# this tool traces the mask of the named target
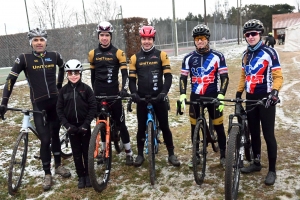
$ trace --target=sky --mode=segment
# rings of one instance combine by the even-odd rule
[[[29,20],[29,24],[32,24],[33,13],[33,4],[38,0],[1,0],[0,11],[0,35],[20,33],[21,32],[28,32],[28,23],[26,14],[25,3],[26,1]],[[124,18],[131,17],[141,17],[150,19],[157,18],[173,18],[173,13],[172,0],[115,0],[119,8],[122,7],[122,14]],[[199,14],[204,15],[204,0],[174,0],[175,4],[175,16],[182,19],[186,17],[189,12],[195,15]],[[254,0],[228,0],[229,8],[237,6],[237,1],[241,2],[242,6],[246,4],[262,4],[267,5],[282,4],[283,0],[272,0],[268,1]],[[82,1],[84,1],[84,5],[86,10],[93,5],[94,0],[68,0],[73,3],[68,4],[80,12],[82,10]],[[207,14],[214,12],[216,3],[218,0],[206,0]],[[283,2],[295,7],[297,2],[300,0],[286,0]],[[220,5],[224,5],[225,0],[219,0],[219,6]]]

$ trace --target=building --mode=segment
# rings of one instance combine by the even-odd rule
[[[285,28],[289,27],[298,23],[300,23],[300,13],[289,13],[285,14],[278,14],[272,15],[272,22],[273,34],[275,38],[278,38],[278,35],[285,34]]]

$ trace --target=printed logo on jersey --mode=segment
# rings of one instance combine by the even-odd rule
[[[166,53],[166,60],[168,60],[168,55]]]
[[[149,59],[154,59],[158,58],[158,57],[154,55]]]
[[[45,58],[45,61],[48,62],[52,61],[51,58]]]
[[[107,52],[106,55],[108,55],[112,56],[113,54],[111,52]]]
[[[120,56],[124,57],[125,56],[125,52],[122,52],[122,55]]]
[[[17,58],[15,59],[15,63],[20,64],[20,60],[21,59]]]
[[[34,60],[34,62],[38,62],[38,60]]]
[[[215,69],[214,71],[214,66],[211,66],[206,69],[203,67],[191,68],[192,76],[192,83],[205,84],[214,83],[215,76],[214,75]]]
[[[249,93],[253,93],[255,88],[257,84],[259,84],[263,83],[264,77],[264,75],[263,75],[267,67],[267,64],[265,60],[263,63],[258,63],[255,65],[254,66],[250,65],[245,66],[245,69],[246,81],[249,88]]]

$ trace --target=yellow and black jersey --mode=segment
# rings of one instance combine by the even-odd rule
[[[155,96],[162,92],[168,93],[171,85],[172,79],[170,64],[170,60],[165,52],[153,48],[151,51],[147,52],[141,51],[131,57],[129,65],[129,78],[130,82],[137,80],[138,90],[138,94],[142,97],[146,95],[150,95]],[[166,79],[164,84],[163,77],[167,75],[171,79]]]
[[[17,57],[9,75],[8,75],[5,87],[4,87],[2,104],[7,104],[9,98],[12,92],[13,87],[20,73],[23,71],[30,87],[30,96],[32,102],[38,102],[49,98],[56,97],[58,94],[56,84],[63,82],[64,75],[63,60],[61,56],[58,52],[45,52],[43,57],[38,57],[33,54],[35,53],[24,53]],[[59,68],[59,72],[58,79],[56,82],[56,69],[57,65]]]
[[[119,70],[125,69],[127,70],[126,58],[125,53],[121,50],[111,45],[107,48],[102,48],[99,44],[99,48],[90,51],[88,55],[88,60],[90,64],[92,85],[96,96],[101,94],[100,93],[111,93],[112,90],[116,92],[113,93],[119,92],[119,82],[118,78]]]

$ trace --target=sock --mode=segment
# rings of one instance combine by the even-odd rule
[[[56,168],[60,166],[61,164],[61,156],[59,155],[54,155],[55,167]]]
[[[169,156],[169,157],[173,155],[174,155],[174,148],[167,148]]]
[[[124,143],[125,151],[127,156],[130,155],[128,156],[132,156],[132,152],[130,143],[126,143],[125,145]]]

